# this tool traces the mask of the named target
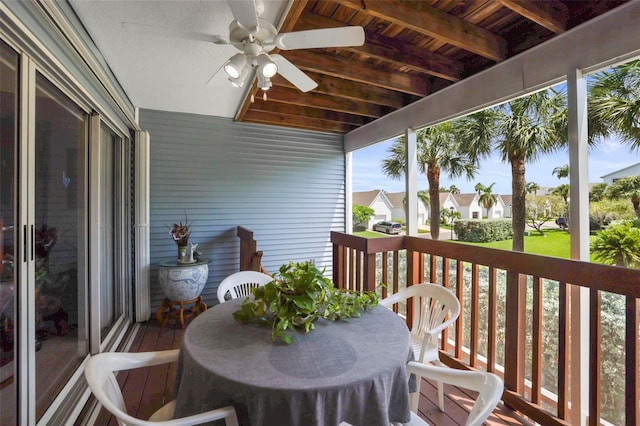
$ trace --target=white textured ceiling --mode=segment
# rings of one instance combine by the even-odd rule
[[[105,0],[68,0],[81,20],[135,106],[141,108],[229,117],[234,117],[242,101],[245,90],[232,86],[221,71],[209,84],[205,84],[237,50],[232,45],[222,45],[173,37],[142,34],[123,28],[122,23],[126,22],[144,25],[175,32],[217,34],[228,38],[228,25],[234,19],[225,0],[128,0],[123,1]],[[287,6],[287,0],[265,0],[261,17],[278,27]]]

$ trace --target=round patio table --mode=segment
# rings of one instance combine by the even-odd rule
[[[336,321],[318,320],[310,333],[295,333],[293,343],[289,345],[271,340],[271,328],[236,321],[231,314],[241,306],[242,298],[217,305],[195,318],[186,328],[180,353],[175,389],[177,418],[227,405],[235,406],[242,424],[257,426],[289,425],[320,426],[336,425],[344,421],[354,425],[388,426],[392,422],[410,422],[409,389],[406,363],[413,359],[408,330],[403,320],[390,310],[380,306],[362,313],[362,317]]]

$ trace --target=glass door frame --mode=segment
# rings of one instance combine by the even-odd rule
[[[90,332],[90,353],[95,354],[111,348],[118,341],[131,319],[130,305],[131,295],[130,286],[126,286],[127,276],[131,276],[130,256],[122,256],[121,261],[115,271],[115,281],[122,284],[119,301],[123,307],[123,314],[115,320],[112,326],[106,335],[102,335],[100,315],[101,298],[101,279],[100,268],[102,256],[102,248],[101,215],[105,208],[119,206],[116,212],[118,222],[122,226],[117,231],[117,253],[130,254],[130,223],[131,219],[126,213],[130,207],[131,203],[126,190],[131,184],[130,174],[124,173],[119,182],[118,195],[118,200],[107,200],[103,195],[103,190],[100,186],[100,176],[104,163],[100,157],[102,145],[109,142],[101,139],[101,130],[103,126],[113,133],[121,141],[121,149],[117,150],[118,157],[114,159],[114,165],[117,161],[120,170],[125,171],[130,150],[129,138],[104,121],[98,113],[94,111],[90,117],[89,170],[89,180],[90,228],[89,233],[91,237],[89,250],[90,254],[90,302],[89,306],[91,311]]]
[[[132,281],[131,260],[131,202],[128,189],[132,183],[130,168],[131,145],[126,133],[96,113],[90,119],[87,146],[90,173],[86,178],[87,215],[84,226],[88,228],[84,251],[89,273],[84,284],[85,296],[89,299],[85,312],[80,313],[88,319],[89,353],[94,353],[115,348],[123,339],[133,315],[131,304]],[[89,115],[93,110],[88,105],[87,100],[83,101],[69,92],[66,85],[50,74],[21,49],[16,48],[20,55],[19,82],[19,113],[17,159],[18,176],[16,208],[16,224],[15,271],[17,286],[16,360],[18,365],[15,377],[18,397],[17,408],[17,419],[19,424],[36,424],[36,361],[34,345],[36,338],[35,254],[36,202],[35,196],[36,164],[35,142],[36,134],[35,104],[36,96],[36,76],[39,72]],[[100,336],[99,316],[95,310],[100,301],[100,282],[99,278],[100,250],[94,234],[93,213],[101,208],[100,192],[94,192],[99,172],[92,167],[93,162],[99,159],[99,152],[93,144],[100,139],[100,124],[107,125],[121,140],[123,145],[118,160],[122,173],[118,214],[122,229],[119,230],[121,251],[123,259],[122,266],[119,270],[123,308],[123,314],[116,320],[106,336]],[[69,414],[86,387],[81,366],[68,381],[37,423],[48,424]],[[15,48],[13,43],[3,38],[6,43]],[[96,281],[94,270],[99,270]]]

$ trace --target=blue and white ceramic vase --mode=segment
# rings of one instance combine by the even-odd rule
[[[208,264],[187,266],[165,267],[159,268],[159,280],[163,291],[165,295],[169,300],[178,302],[192,300],[198,297],[202,291],[206,283],[208,276]]]

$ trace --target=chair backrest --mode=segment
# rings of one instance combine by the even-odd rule
[[[228,276],[222,281],[218,287],[217,294],[218,301],[223,304],[226,300],[225,296],[228,292],[230,295],[230,299],[235,299],[241,297],[245,297],[250,295],[253,288],[261,286],[273,281],[273,278],[269,275],[260,272],[252,271],[239,271]]]
[[[425,340],[419,358],[421,362],[428,344],[437,345],[438,334],[455,321],[460,313],[460,303],[452,291],[440,285],[427,283],[422,283],[405,288],[379,302],[380,305],[390,308],[395,304],[411,299],[413,308],[411,334],[416,337]]]
[[[174,418],[175,400],[169,402],[154,413],[149,420],[143,420],[132,416],[127,413],[124,399],[114,373],[119,371],[153,366],[177,361],[179,354],[178,349],[164,351],[131,353],[123,352],[106,352],[91,356],[86,362],[84,371],[86,380],[93,394],[106,410],[116,417],[119,425],[124,426],[186,426],[202,424],[224,419],[226,426],[238,426],[237,414],[233,406],[227,406],[179,418]]]
[[[407,364],[407,373],[438,382],[447,383],[457,387],[463,388],[478,392],[477,397],[465,424],[467,426],[480,426],[489,417],[501,398],[504,390],[503,382],[499,377],[491,373],[478,371],[459,370],[451,368],[435,366],[413,361]]]
[[[107,410],[117,418],[120,425],[146,426],[159,424],[155,422],[151,422],[130,416],[126,411],[126,405],[114,372],[168,363],[178,360],[179,349],[165,351],[132,353],[120,352],[106,352],[91,356],[87,361],[85,368],[85,378],[95,397],[103,406]]]

